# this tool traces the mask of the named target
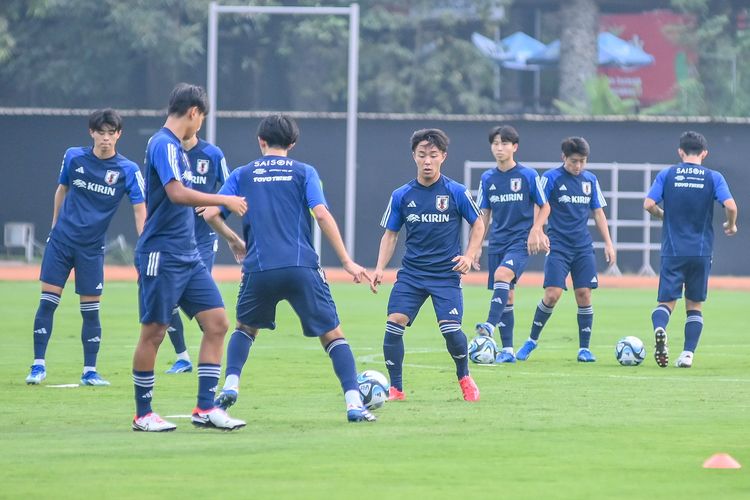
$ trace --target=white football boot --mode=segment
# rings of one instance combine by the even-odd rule
[[[164,420],[156,413],[151,412],[143,416],[134,418],[132,425],[133,431],[152,432],[167,432],[176,430],[176,425],[170,422]]]

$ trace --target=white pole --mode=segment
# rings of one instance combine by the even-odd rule
[[[209,104],[209,113],[206,120],[206,140],[210,143],[215,144],[216,134],[217,94],[217,67],[218,45],[218,17],[217,4],[214,0],[209,7],[208,40],[207,54],[208,58],[207,65],[207,89]]]
[[[348,68],[347,124],[346,139],[346,168],[345,211],[345,244],[351,257],[354,258],[355,252],[355,237],[356,195],[357,123],[358,101],[358,75],[359,27],[359,5],[355,3],[350,5]]]

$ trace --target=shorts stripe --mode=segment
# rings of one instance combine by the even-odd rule
[[[160,252],[150,252],[146,274],[148,276],[158,276],[159,261],[160,257]]]

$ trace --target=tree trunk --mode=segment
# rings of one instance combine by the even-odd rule
[[[598,31],[598,6],[595,0],[570,0],[562,2],[560,9],[560,18],[562,25],[560,44],[560,52],[559,71],[560,77],[559,98],[564,101],[590,111],[590,103],[585,90],[585,83],[596,76],[598,51],[597,43]]]

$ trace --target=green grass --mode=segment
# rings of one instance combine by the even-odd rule
[[[745,314],[749,302],[747,293],[713,291],[705,309],[705,329],[693,369],[657,368],[651,356],[650,315],[656,291],[600,289],[594,292],[595,322],[592,349],[600,361],[594,364],[578,365],[574,301],[571,292],[563,297],[543,334],[541,344],[528,362],[509,366],[471,366],[483,398],[475,405],[461,400],[452,361],[446,352],[429,301],[406,336],[405,385],[408,400],[380,408],[376,424],[346,424],[342,396],[328,359],[316,340],[304,338],[288,305],[280,305],[277,331],[262,332],[253,348],[244,375],[240,398],[231,415],[248,421],[248,427],[232,434],[193,429],[188,420],[176,418],[177,432],[160,435],[133,433],[129,428],[133,412],[131,358],[139,330],[135,284],[108,283],[102,309],[103,339],[98,370],[114,384],[107,388],[51,388],[46,385],[77,383],[81,367],[80,316],[71,285],[58,309],[48,356],[48,379],[40,386],[26,386],[23,381],[32,357],[32,323],[39,296],[38,284],[0,282],[0,315],[6,323],[0,334],[0,376],[5,412],[0,429],[0,498],[120,498],[361,498],[750,498],[749,470],[702,470],[701,462],[715,452],[727,452],[750,467],[747,424],[750,413],[750,342]],[[358,368],[383,370],[381,348],[388,289],[373,297],[364,286],[333,285],[344,330],[358,359]],[[163,375],[174,357],[167,340],[158,357],[154,407],[161,415],[183,415],[192,410],[197,383],[195,374]],[[645,340],[650,353],[643,367],[620,367],[613,356],[615,340],[630,333]],[[516,346],[524,341],[541,289],[520,288],[516,302]],[[484,316],[490,293],[478,287],[465,287],[465,329]],[[679,309],[670,326],[673,359],[681,348],[684,313]],[[186,329],[191,355],[197,359],[198,328],[191,322]],[[223,285],[231,319],[236,286]]]

